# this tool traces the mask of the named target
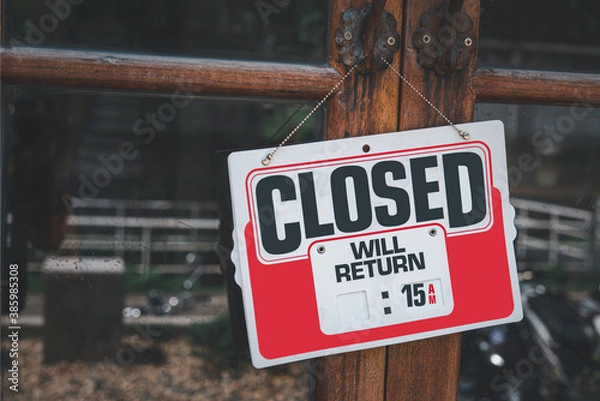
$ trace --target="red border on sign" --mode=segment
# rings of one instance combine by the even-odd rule
[[[271,360],[288,356],[412,335],[505,318],[511,315],[515,309],[507,253],[503,214],[503,203],[499,190],[493,189],[495,222],[489,230],[476,235],[446,237],[454,309],[449,315],[332,335],[324,334],[320,328],[312,268],[308,259],[288,262],[275,267],[261,263],[255,252],[253,226],[249,223],[244,229],[247,240],[246,249],[248,259],[250,288],[244,290],[251,291],[258,348],[263,357]]]

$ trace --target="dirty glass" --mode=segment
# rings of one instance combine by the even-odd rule
[[[325,63],[327,56],[328,3],[320,0],[230,0],[208,1],[184,0],[53,0],[49,1],[27,0],[9,0],[4,2],[6,9],[4,14],[5,45],[77,49],[203,57],[268,60],[288,62]]]
[[[600,3],[595,0],[575,0],[571,1],[555,0],[546,1],[530,0],[481,0],[481,13],[479,55],[479,65],[483,67],[496,67],[579,72],[600,72]]]
[[[7,269],[3,269],[3,312],[17,311],[18,315],[2,314],[2,399],[53,401],[92,399],[108,400],[305,400],[311,377],[302,363],[259,371],[251,367],[245,347],[244,323],[228,256],[231,249],[231,229],[225,159],[228,150],[277,144],[311,110],[312,102],[197,97],[180,90],[165,94],[88,91],[5,85],[3,107],[4,231],[2,251]],[[293,138],[293,142],[320,140],[323,136],[323,110],[315,114]],[[13,361],[17,361],[18,393],[10,390]]]
[[[524,313],[522,322],[463,333],[460,386],[460,399],[464,401],[520,400],[524,401],[577,400],[600,400],[600,137],[600,110],[584,102],[576,102],[569,106],[561,107],[510,104],[476,104],[476,120],[502,120],[505,126],[507,146],[511,200],[516,212],[515,223],[518,232],[515,245]]]

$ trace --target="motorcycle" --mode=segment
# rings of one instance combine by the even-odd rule
[[[521,289],[525,319],[518,323],[487,328],[464,333],[459,391],[460,401],[488,401],[505,400],[514,401],[599,400],[600,380],[598,357],[598,340],[600,336],[600,299],[600,292],[597,298],[589,297],[582,301],[573,300],[564,291],[550,290],[543,286],[524,283]]]

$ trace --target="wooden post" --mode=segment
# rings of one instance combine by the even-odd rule
[[[397,345],[389,348],[387,366],[387,387],[386,401],[398,401],[455,400],[457,396],[460,358],[461,334],[455,334],[426,340]],[[435,72],[422,68],[417,62],[417,54],[412,42],[412,35],[420,25],[421,15],[430,8],[438,8],[445,2],[441,0],[405,0],[405,20],[403,32],[402,65],[402,73],[434,104],[456,123],[468,122],[473,120],[475,96],[470,84],[477,64],[477,53],[475,49],[467,69],[444,76],[439,76]],[[403,130],[433,126],[446,125],[445,121],[413,91],[403,84],[401,93],[399,130]],[[479,30],[479,0],[465,0],[461,10],[474,21],[476,35]],[[479,38],[473,38],[476,50]]]
[[[353,74],[347,79],[337,95],[328,102],[327,121],[327,139],[339,138],[396,131],[398,126],[399,79],[390,69],[371,75]],[[316,401],[352,400],[369,401],[383,400],[385,396],[385,382],[386,348],[378,348],[317,359],[315,373],[316,383],[314,397]],[[362,7],[366,2],[353,0],[332,0],[332,6],[330,28],[331,32],[341,25],[343,12],[350,7]],[[338,46],[330,34],[330,65],[343,74],[348,69],[338,61]],[[400,30],[402,18],[402,0],[389,0],[385,9],[397,19]],[[394,68],[400,68],[399,54],[396,54],[393,62]]]
[[[350,353],[317,359],[314,373],[315,378],[314,401],[358,400],[363,401],[424,401],[439,400],[450,401],[456,399],[459,370],[461,335],[456,334],[392,346]],[[406,85],[402,85],[396,75],[389,70],[368,76],[353,74],[346,82],[338,94],[328,102],[327,139],[444,125],[443,119]],[[475,95],[469,84],[476,66],[476,54],[472,57],[469,67],[462,71],[445,76],[438,76],[435,72],[422,68],[417,62],[417,54],[412,42],[413,33],[420,25],[421,15],[429,8],[439,8],[443,0],[389,0],[386,8],[402,25],[402,55],[396,54],[392,64],[397,68],[401,65],[401,72],[438,107],[450,118],[457,123],[472,121]],[[340,25],[342,13],[348,8],[362,6],[364,2],[348,0],[333,0],[331,18],[331,32]],[[479,0],[465,0],[462,9],[475,22],[475,32],[478,32],[479,12]],[[331,37],[330,65],[342,73],[347,69],[338,62],[337,46]]]

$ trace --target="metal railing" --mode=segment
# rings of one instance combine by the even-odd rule
[[[138,201],[95,199],[85,201],[73,200],[73,214],[68,219],[69,231],[61,247],[64,252],[108,252],[124,259],[126,263],[136,265],[140,272],[148,272],[151,266],[160,273],[189,274],[194,268],[181,255],[194,254],[199,255],[214,254],[219,224],[216,203],[157,201]],[[595,212],[518,198],[510,198],[516,212],[515,223],[518,233],[515,245],[519,269],[546,270],[558,265],[574,270],[591,269],[595,264],[600,265],[600,201]],[[179,262],[157,263],[154,256],[166,253],[180,253]],[[213,263],[205,266],[208,271],[219,272],[219,266]]]
[[[219,223],[217,215],[217,204],[210,202],[179,202],[154,200],[142,201],[99,199],[81,200],[73,198],[72,213],[67,220],[68,230],[58,254],[78,253],[109,254],[123,258],[127,264],[136,266],[141,273],[148,273],[151,267],[160,273],[189,274],[194,268],[187,257],[191,253],[197,261],[203,255],[214,253]],[[155,261],[157,254],[178,254],[172,262],[160,263]],[[203,270],[213,272],[220,271],[217,264],[206,264]]]
[[[521,266],[534,269],[549,269],[558,265],[563,266],[569,269],[583,270],[592,268],[594,261],[594,235],[598,236],[598,217],[591,211],[521,199],[512,198],[511,203],[516,209],[515,223],[518,233],[516,244],[517,259]]]

